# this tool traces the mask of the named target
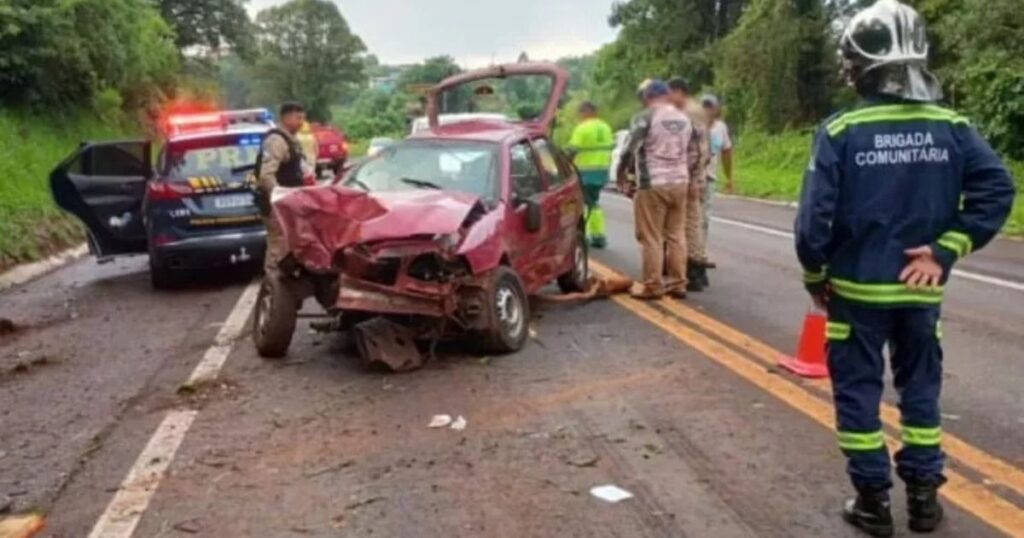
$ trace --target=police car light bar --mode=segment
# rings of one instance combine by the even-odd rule
[[[186,132],[191,132],[213,130],[220,130],[226,128],[226,122],[220,113],[201,113],[199,114],[173,115],[167,119],[167,126],[168,134],[180,134]]]
[[[236,110],[223,112],[222,115],[228,124],[249,123],[258,124],[273,125],[273,120],[271,112],[265,108],[256,108],[254,109]]]

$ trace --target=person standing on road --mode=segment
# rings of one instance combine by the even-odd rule
[[[607,246],[605,231],[604,214],[599,205],[600,193],[609,180],[608,172],[611,159],[611,153],[614,148],[614,134],[608,123],[598,117],[598,108],[590,101],[580,104],[578,111],[582,122],[573,130],[568,149],[580,173],[587,211],[586,218],[586,235],[591,247],[602,249]]]
[[[890,461],[878,412],[885,379],[883,350],[888,343],[901,416],[903,446],[895,455],[897,473],[906,485],[909,526],[915,532],[932,532],[944,517],[936,492],[945,481],[939,403],[942,382],[941,309],[945,284],[955,261],[988,244],[1009,216],[1015,189],[1006,168],[985,140],[956,112],[931,104],[942,98],[939,82],[927,69],[928,44],[922,19],[912,8],[895,0],[882,0],[853,17],[839,41],[844,74],[862,99],[860,106],[826,120],[815,136],[796,223],[796,250],[804,272],[804,281],[816,304],[828,309],[828,358],[837,415],[838,443],[848,460],[848,472],[858,495],[844,506],[846,521],[874,536],[889,537],[895,532],[890,509]]]
[[[710,150],[708,140],[708,130],[710,122],[702,107],[691,100],[689,84],[684,78],[676,77],[669,81],[671,102],[687,115],[693,126],[693,133],[687,148],[687,163],[690,177],[687,201],[685,231],[688,255],[686,271],[687,281],[687,291],[699,292],[704,290],[709,284],[707,273],[706,252],[701,201],[707,188],[706,173],[710,160]]]
[[[278,271],[278,265],[287,253],[282,230],[279,224],[272,214],[271,195],[275,187],[303,187],[309,170],[304,165],[304,157],[303,150],[296,137],[305,121],[305,109],[297,103],[284,103],[280,109],[280,126],[269,131],[263,141],[261,151],[256,161],[255,172],[258,183],[258,199],[267,231],[264,270],[266,276],[274,276]]]
[[[702,97],[702,105],[711,123],[709,130],[709,146],[711,158],[707,173],[707,186],[702,195],[702,212],[705,248],[707,247],[711,210],[712,198],[718,184],[717,177],[720,163],[726,179],[724,190],[727,194],[733,194],[734,190],[732,141],[727,125],[721,118],[721,106],[717,96],[707,94]],[[710,268],[716,267],[715,263],[706,257],[706,265]]]
[[[634,199],[636,234],[642,250],[643,283],[641,289],[633,291],[633,297],[640,299],[658,299],[667,293],[673,297],[685,298],[686,292],[685,266],[686,262],[686,244],[684,230],[689,172],[687,162],[687,149],[692,135],[693,127],[688,117],[670,102],[668,84],[659,80],[653,80],[644,89],[646,108],[634,116],[631,122],[628,152],[636,155],[636,171],[637,191]],[[668,282],[662,282],[663,266],[667,266]]]

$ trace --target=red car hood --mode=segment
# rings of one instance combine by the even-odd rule
[[[331,269],[333,256],[338,251],[355,244],[385,240],[453,233],[458,232],[479,200],[476,196],[457,192],[422,190],[371,193],[340,186],[298,189],[274,203],[276,217],[283,230],[290,252],[308,269],[315,271],[327,271]]]

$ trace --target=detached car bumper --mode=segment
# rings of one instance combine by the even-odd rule
[[[266,247],[266,231],[261,229],[242,231],[234,231],[229,233],[191,237],[153,247],[152,252],[153,262],[169,269],[199,269],[254,264],[262,264]]]

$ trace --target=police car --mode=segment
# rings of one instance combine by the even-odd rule
[[[274,125],[269,110],[257,109],[170,116],[161,125],[164,141],[154,162],[152,158],[153,144],[150,140],[134,140],[84,143],[54,169],[50,176],[51,192],[57,205],[79,218],[87,228],[89,250],[102,263],[120,255],[149,254],[151,280],[155,288],[172,288],[186,271],[262,263],[266,234],[255,202],[253,170],[263,137]]]

